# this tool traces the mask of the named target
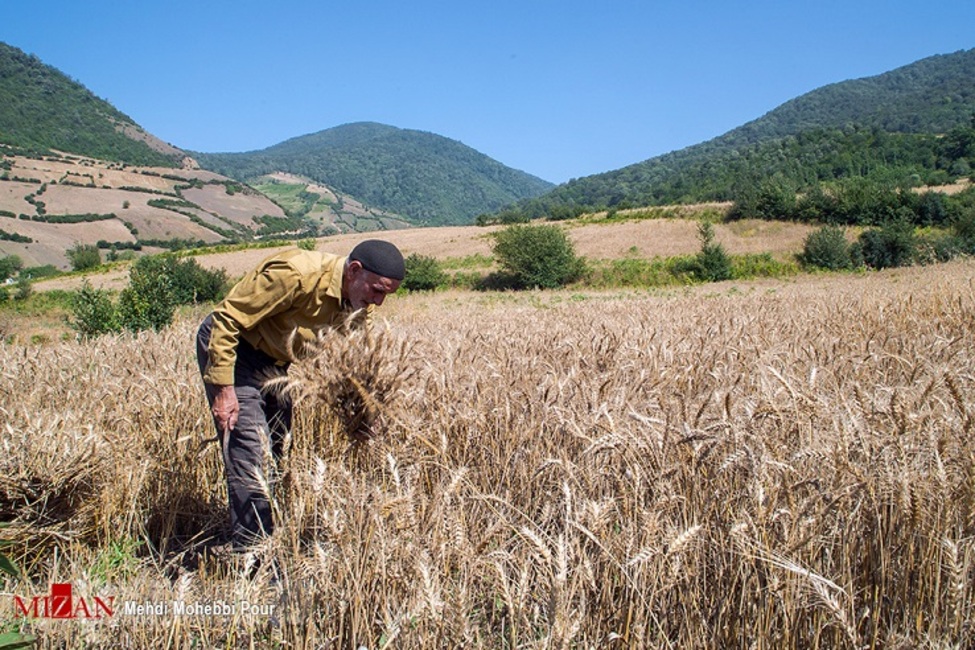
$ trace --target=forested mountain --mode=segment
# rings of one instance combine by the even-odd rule
[[[331,188],[340,199],[328,208],[340,217],[348,204],[364,214],[386,216],[396,213],[419,225],[470,223],[477,214],[491,211],[524,198],[537,196],[553,188],[552,184],[506,166],[460,143],[434,134],[371,123],[357,123],[297,137],[262,151],[236,154],[199,154],[206,168],[249,183],[277,171]],[[4,152],[35,156],[54,150],[109,162],[171,168],[190,163],[186,152],[165,143],[141,129],[135,121],[58,70],[12,46],[0,42],[0,144],[11,145]]]
[[[975,49],[927,58],[881,75],[827,85],[788,102],[765,115],[713,140],[613,171],[571,181],[536,199],[524,201],[498,214],[482,216],[482,220],[516,220],[546,216],[564,218],[586,210],[736,199],[768,182],[799,191],[829,180],[865,176],[907,179],[933,183],[969,174],[975,165]]]
[[[366,204],[403,215],[422,225],[469,224],[477,214],[494,210],[523,198],[537,196],[552,188],[552,184],[523,172],[511,169],[460,142],[430,133],[365,122],[349,124],[291,139],[263,150],[243,153],[193,153],[194,157],[205,168],[248,183],[274,171],[299,175],[327,185],[354,197]]]
[[[43,152],[52,149],[114,162],[165,167],[173,167],[184,156],[181,152],[158,141],[138,127],[133,120],[56,69],[43,63],[36,57],[0,41],[0,142],[28,151]]]

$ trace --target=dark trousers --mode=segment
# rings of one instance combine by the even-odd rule
[[[237,424],[228,434],[218,430],[226,476],[229,501],[232,544],[235,551],[244,551],[273,531],[273,525],[269,493],[271,479],[265,470],[266,463],[273,468],[282,453],[284,442],[292,424],[292,406],[290,401],[263,390],[264,381],[287,371],[287,366],[276,365],[273,359],[241,339],[238,345],[234,379],[234,386],[240,408]],[[197,333],[197,357],[201,375],[205,372],[208,360],[208,349],[212,325],[212,314],[202,322]],[[206,395],[211,408],[216,392],[216,387],[206,384]]]

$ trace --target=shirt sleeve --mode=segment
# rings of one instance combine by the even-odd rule
[[[234,381],[234,369],[236,361],[236,353],[241,331],[251,329],[264,319],[288,309],[292,304],[301,283],[301,276],[293,266],[282,260],[271,259],[260,267],[243,278],[214,310],[212,329],[209,346],[209,364],[203,379],[208,383],[216,385],[232,385]]]

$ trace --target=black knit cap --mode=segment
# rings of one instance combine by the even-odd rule
[[[389,242],[381,240],[365,240],[356,245],[348,256],[350,260],[359,261],[366,270],[386,278],[397,280],[403,280],[405,273],[405,265],[403,256],[397,247]]]

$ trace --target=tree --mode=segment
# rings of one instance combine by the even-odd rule
[[[574,247],[562,228],[556,225],[520,225],[516,224],[494,233],[495,242],[493,251],[502,269],[508,276],[514,288],[555,288],[563,286],[581,277],[585,268],[585,262],[575,254]]]
[[[83,271],[93,269],[101,265],[101,259],[100,252],[96,245],[78,243],[66,251],[67,256],[74,271]]]
[[[713,226],[710,221],[703,221],[699,224],[698,231],[701,248],[696,257],[698,268],[697,272],[701,279],[707,281],[721,281],[730,279],[732,275],[732,266],[730,258],[721,244],[714,242],[715,235]]]
[[[23,261],[18,255],[10,255],[0,258],[0,282],[4,281],[12,277],[23,268]]]

